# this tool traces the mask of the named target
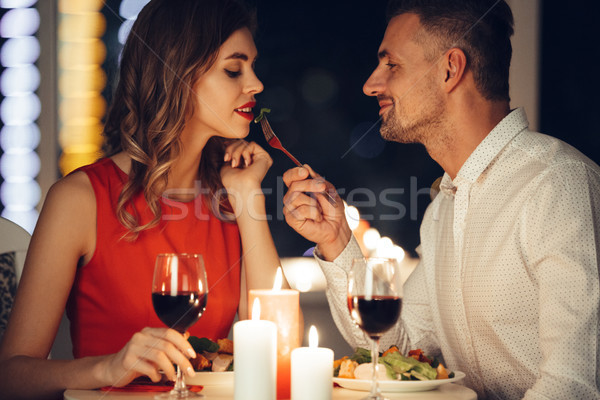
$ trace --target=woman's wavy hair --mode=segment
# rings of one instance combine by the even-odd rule
[[[132,27],[122,53],[119,78],[103,133],[105,137],[104,152],[107,156],[123,151],[131,157],[132,161],[129,177],[120,194],[116,210],[117,217],[135,238],[141,231],[157,225],[162,216],[160,199],[167,184],[169,171],[174,161],[182,152],[180,134],[197,104],[192,89],[196,80],[214,64],[220,47],[234,31],[245,27],[255,32],[255,15],[237,0],[152,0],[142,10]],[[225,143],[223,138],[211,137],[203,150],[199,170],[199,177],[204,188],[209,188],[204,195],[214,214],[221,217],[229,215],[230,207],[220,177],[220,169],[223,163]],[[150,222],[141,225],[138,211],[134,207],[133,198],[141,192],[154,216]]]

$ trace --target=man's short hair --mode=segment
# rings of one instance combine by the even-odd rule
[[[433,61],[444,54],[449,49],[455,47],[461,49],[467,57],[467,67],[472,71],[477,89],[488,100],[509,100],[509,73],[512,50],[510,39],[514,32],[514,22],[511,10],[504,0],[390,0],[387,11],[388,21],[401,14],[412,13],[418,15],[424,32],[417,33],[413,39],[424,46],[425,56],[429,61]]]

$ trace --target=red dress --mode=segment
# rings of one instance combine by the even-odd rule
[[[239,231],[236,224],[223,222],[210,213],[201,196],[188,203],[161,200],[163,216],[158,226],[141,232],[135,241],[121,238],[127,231],[117,219],[115,211],[118,197],[128,177],[111,159],[105,158],[93,164],[80,168],[89,177],[95,193],[97,208],[97,234],[95,252],[87,264],[78,268],[73,286],[67,304],[67,315],[71,323],[71,334],[74,358],[114,353],[120,350],[130,339],[133,334],[145,327],[163,327],[164,325],[155,314],[151,299],[151,288],[155,258],[158,253],[175,252],[200,253],[203,257],[207,273],[209,292],[206,310],[198,322],[188,330],[192,335],[216,339],[227,337],[238,307],[240,292],[241,255]],[[151,214],[142,195],[135,197],[135,208],[141,213],[143,222],[151,220]]]

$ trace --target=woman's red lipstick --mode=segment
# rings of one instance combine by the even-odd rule
[[[252,108],[254,108],[256,104],[256,102],[249,102],[234,110],[236,113],[251,122],[254,118],[254,114],[252,112]]]

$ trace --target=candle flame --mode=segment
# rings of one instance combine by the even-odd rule
[[[253,303],[252,312],[252,320],[260,320],[261,308],[259,298],[255,298]]]
[[[312,348],[317,348],[318,346],[318,333],[316,327],[313,325],[312,324],[309,330],[309,347]]]
[[[280,265],[277,269],[273,287],[273,290],[277,291],[281,290],[282,286],[282,281],[283,279],[281,266]]]

